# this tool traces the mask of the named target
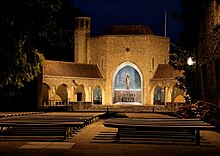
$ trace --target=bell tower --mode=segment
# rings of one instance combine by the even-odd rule
[[[91,18],[87,17],[76,17],[75,20],[75,25],[74,38],[75,46],[74,44],[75,49],[74,54],[76,64],[77,63],[87,63],[88,44],[88,38],[89,40],[91,30],[90,27]]]

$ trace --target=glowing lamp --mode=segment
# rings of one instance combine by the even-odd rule
[[[187,64],[191,66],[191,65],[195,64],[194,58],[190,57],[188,58],[187,59]]]

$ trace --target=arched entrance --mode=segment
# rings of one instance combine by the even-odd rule
[[[165,91],[162,87],[158,86],[155,88],[154,97],[154,105],[164,105],[165,103]]]
[[[65,84],[61,84],[63,85],[58,86],[56,93],[56,94],[59,98],[56,99],[58,100],[60,97],[61,102],[65,103],[64,104],[68,102],[68,98],[67,87]]]
[[[127,103],[131,103],[129,104],[136,103],[142,103],[142,76],[140,71],[138,67],[134,64],[130,62],[126,62],[122,64],[121,64],[116,70],[113,77],[113,103],[122,103],[120,104]]]
[[[96,86],[93,90],[93,103],[96,104],[102,104],[102,91],[100,87],[101,86]]]
[[[172,97],[172,102],[177,103],[184,103],[185,101],[184,96],[184,92],[176,87],[173,88]]]
[[[76,97],[76,99],[79,103],[81,101],[85,101],[85,95],[84,86],[83,85],[79,85],[79,87],[78,85],[75,91]]]

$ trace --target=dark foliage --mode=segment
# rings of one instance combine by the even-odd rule
[[[8,0],[1,3],[0,8],[0,83],[0,88],[1,110],[8,110],[13,111],[17,110],[24,111],[36,110],[38,101],[41,81],[41,69],[44,59],[60,60],[65,61],[73,61],[74,59],[73,41],[74,29],[74,18],[81,15],[80,11],[74,8],[73,4],[71,4],[69,0]]]
[[[198,118],[206,122],[216,126],[220,131],[220,109],[214,104],[206,102],[200,101],[197,102],[192,104],[187,104],[184,106],[178,108],[174,115],[175,116],[179,118]]]
[[[2,87],[11,85],[18,88],[23,87],[25,82],[32,81],[40,72],[40,66],[42,65],[43,55],[47,59],[70,61],[73,61],[74,57],[73,58],[74,51],[73,45],[74,17],[80,15],[80,12],[74,8],[72,4],[68,0],[9,0],[0,5],[0,43],[1,41],[0,50],[0,86]]]
[[[183,76],[181,77],[177,77],[178,82],[176,85],[178,88],[186,92],[187,96],[185,97],[187,102],[195,102],[197,101],[199,96],[197,95],[198,91],[197,72],[197,66],[196,62],[193,66],[189,66],[187,63],[187,58],[192,57],[196,60],[197,60],[198,54],[198,37],[200,25],[201,15],[203,11],[203,8],[207,0],[180,0],[183,10],[180,17],[178,17],[183,23],[185,28],[181,31],[180,36],[180,42],[171,45],[170,62],[171,65],[176,69],[183,71]]]

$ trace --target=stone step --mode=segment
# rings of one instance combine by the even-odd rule
[[[126,105],[120,104],[122,105],[92,105],[90,108],[86,109],[82,109],[82,111],[108,111],[106,110],[110,111],[125,112],[153,112],[158,111],[165,112],[169,111],[167,112],[171,111],[168,109],[163,105],[153,105],[155,106],[149,105],[138,105],[124,104]]]

